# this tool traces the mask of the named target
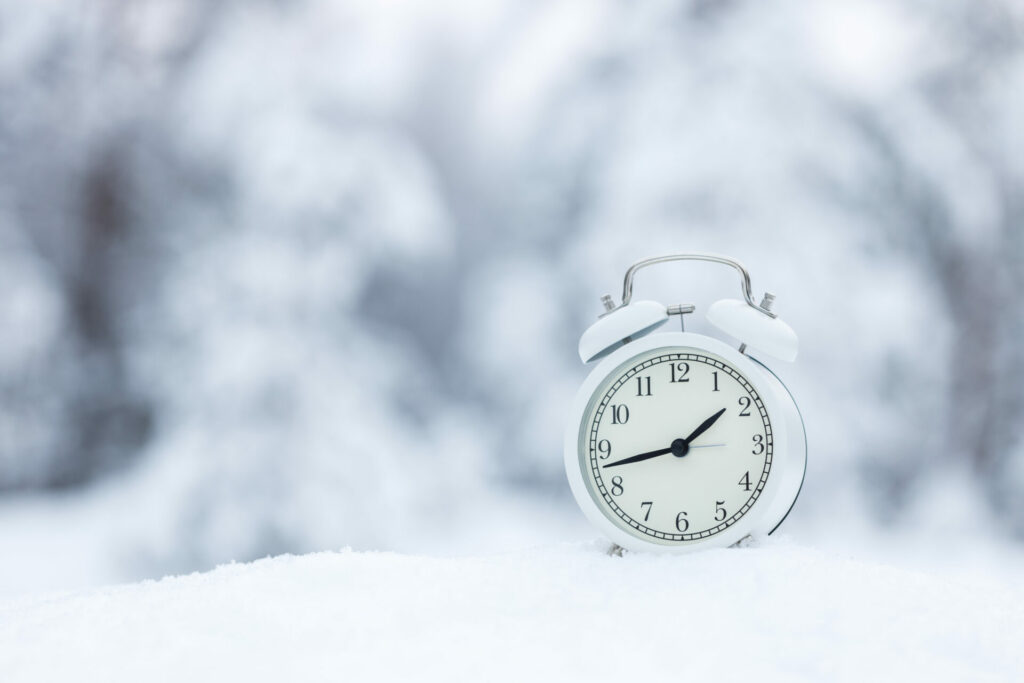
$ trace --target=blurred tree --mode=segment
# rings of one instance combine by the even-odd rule
[[[80,485],[145,456],[134,484],[160,513],[145,541],[156,564],[184,569],[234,557],[352,543],[386,545],[421,536],[426,520],[476,520],[475,496],[508,484],[567,500],[559,453],[564,408],[583,375],[573,349],[601,294],[613,288],[629,261],[661,251],[716,250],[737,255],[781,294],[781,306],[807,343],[792,376],[807,410],[818,481],[859,481],[878,518],[894,519],[935,471],[952,472],[965,490],[978,489],[1023,534],[1024,310],[1016,302],[1024,282],[1021,145],[1021,17],[1012,2],[731,2],[486,4],[471,12],[458,3],[393,8],[373,2],[224,3],[184,0],[63,7],[0,1],[0,281],[9,295],[0,307],[0,489]],[[704,275],[685,281],[687,299],[719,296],[723,280]],[[809,487],[805,501],[820,510],[838,504],[835,490]],[[650,291],[680,292],[679,278],[651,275]]]
[[[127,111],[112,102],[106,79],[93,80],[116,62],[97,57],[109,36],[79,29],[71,16],[60,18],[50,7],[31,12],[50,30],[33,34],[22,52],[10,52],[0,85],[3,91],[2,130],[6,153],[0,166],[12,235],[16,234],[22,258],[38,263],[46,285],[59,300],[55,327],[23,328],[20,333],[31,337],[31,349],[0,381],[26,399],[19,405],[8,404],[11,437],[0,448],[12,450],[0,456],[0,488],[70,486],[85,483],[136,456],[148,437],[152,417],[149,405],[126,368],[125,312],[145,299],[155,267],[141,242],[140,188],[133,164],[134,149],[145,135],[144,108]],[[34,442],[23,437],[38,434]]]

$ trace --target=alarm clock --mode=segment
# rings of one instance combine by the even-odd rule
[[[616,545],[630,550],[676,553],[734,545],[748,538],[772,533],[788,515],[801,491],[808,457],[803,419],[791,393],[765,362],[771,360],[794,362],[799,347],[796,333],[772,311],[774,296],[767,293],[755,304],[747,269],[735,259],[711,254],[679,254],[646,259],[633,264],[625,274],[621,304],[616,305],[608,294],[601,298],[605,311],[580,339],[578,353],[584,364],[597,363],[575,396],[564,444],[565,467],[573,495],[590,522]],[[689,261],[710,262],[732,267],[740,276],[743,299],[718,300],[707,309],[706,320],[724,335],[717,338],[685,331],[685,316],[695,312],[694,304],[664,305],[653,300],[632,301],[633,280],[638,270],[655,264]],[[680,331],[665,331],[665,323],[678,316]]]

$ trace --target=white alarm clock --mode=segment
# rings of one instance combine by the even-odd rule
[[[615,306],[609,295],[602,298],[606,311],[582,336],[578,348],[583,363],[600,361],[585,380],[574,401],[564,444],[565,467],[574,497],[589,520],[615,544],[634,551],[677,552],[736,544],[749,536],[769,534],[779,526],[793,506],[803,483],[807,456],[804,424],[794,399],[782,382],[759,358],[795,361],[798,345],[796,334],[771,309],[774,297],[767,293],[758,305],[753,299],[747,269],[731,258],[707,254],[679,254],[648,259],[632,265],[626,272],[621,305]],[[654,301],[632,301],[633,276],[639,269],[656,263],[697,260],[729,265],[740,273],[743,298],[717,301],[707,310],[707,320],[736,343],[684,331],[658,331],[673,315],[682,318],[696,309],[692,304],[666,306]]]

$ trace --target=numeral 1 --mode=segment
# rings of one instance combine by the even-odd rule
[[[718,371],[713,371],[713,378],[714,386],[713,391],[717,392],[718,390],[719,392],[718,375]]]

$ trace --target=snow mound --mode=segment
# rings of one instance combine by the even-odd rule
[[[747,548],[711,551],[685,557],[611,556],[600,545],[551,547],[487,557],[434,558],[348,551],[273,558],[249,564],[224,566],[210,572],[74,594],[0,602],[0,670],[3,681],[133,681],[580,680],[1010,680],[1024,670],[1024,586],[953,583],[930,575],[861,562],[775,541]]]

